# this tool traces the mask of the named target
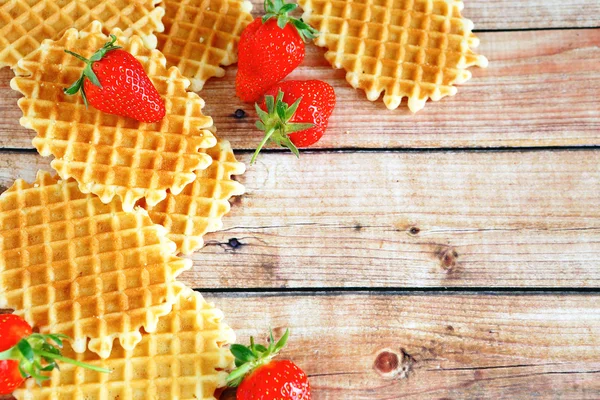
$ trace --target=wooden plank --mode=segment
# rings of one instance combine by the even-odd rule
[[[330,152],[302,154],[299,160],[287,153],[266,153],[239,179],[247,187],[247,194],[235,200],[230,215],[224,219],[224,231],[206,236],[207,247],[192,256],[196,266],[181,278],[196,288],[296,287],[600,287],[600,176],[599,151],[579,151],[493,152]],[[36,170],[49,162],[34,153],[0,153],[0,185],[7,186],[17,177],[33,180]],[[250,154],[239,157],[246,163]]]
[[[290,327],[292,332],[288,348],[283,355],[296,361],[309,374],[315,400],[431,399],[600,399],[600,312],[598,296],[562,295],[463,295],[433,294],[423,295],[356,293],[335,295],[323,294],[210,294],[205,295],[225,312],[226,320],[236,331],[239,342],[246,343],[250,335],[263,339],[269,326],[281,335],[285,327]],[[397,373],[382,374],[383,366],[398,360]],[[378,357],[385,349],[390,353]]]
[[[250,335],[266,342],[266,332],[271,326],[278,337],[288,326],[292,332],[288,346],[282,353],[282,358],[291,358],[309,374],[313,400],[444,399],[474,400],[483,398],[506,399],[597,399],[600,394],[600,341],[600,310],[597,296],[434,294],[423,295],[361,293],[308,293],[304,294],[274,293],[217,294],[211,293],[204,296],[225,312],[227,322],[235,329],[238,342],[247,343]],[[230,391],[220,400],[234,400],[234,394]]]
[[[404,104],[396,111],[387,110],[381,101],[373,103],[366,100],[364,93],[353,89],[346,83],[343,71],[333,71],[322,56],[323,51],[313,46],[308,46],[308,55],[303,65],[292,74],[291,78],[327,80],[335,87],[338,98],[338,105],[332,117],[327,134],[315,147],[324,148],[394,148],[563,146],[586,145],[600,145],[600,106],[596,98],[600,90],[600,29],[562,31],[498,32],[481,34],[481,52],[490,58],[490,67],[486,70],[473,68],[474,78],[460,88],[457,96],[428,104],[424,110],[412,116]],[[210,80],[201,94],[207,101],[206,112],[213,117],[221,136],[230,140],[235,149],[253,149],[260,140],[260,133],[254,128],[255,114],[251,106],[242,103],[236,98],[234,89],[235,67],[230,67],[224,79]],[[18,121],[21,114],[16,104],[19,95],[9,88],[12,71],[5,69],[0,71],[0,148],[31,148],[32,132],[20,127]],[[232,116],[238,107],[247,111],[248,117],[240,120]]]

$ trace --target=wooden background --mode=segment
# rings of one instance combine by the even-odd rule
[[[345,83],[344,72],[332,70],[322,56],[323,50],[310,45],[305,62],[291,77],[324,79],[334,86],[339,100],[325,138],[299,159],[279,150],[266,151],[240,180],[247,188],[247,195],[235,200],[222,232],[207,236],[207,247],[194,255],[195,267],[181,278],[223,309],[242,343],[252,334],[262,337],[270,325],[278,332],[290,326],[293,336],[285,355],[297,361],[310,375],[315,399],[600,399],[600,16],[598,0],[466,0],[464,15],[474,21],[481,43],[479,51],[491,60],[488,70],[473,68],[473,79],[460,87],[457,96],[427,106],[414,116],[404,106],[389,112],[381,102],[372,103]],[[38,168],[49,168],[49,160],[40,157],[31,147],[32,132],[19,127],[18,94],[9,90],[10,70],[0,70],[0,186],[8,187],[15,178],[33,179]],[[235,67],[229,68],[224,79],[210,81],[201,93],[222,137],[229,139],[242,161],[247,162],[261,135],[253,129],[254,111],[234,97]],[[247,111],[247,118],[235,119],[233,114],[238,107]],[[256,0],[255,12],[263,11]]]

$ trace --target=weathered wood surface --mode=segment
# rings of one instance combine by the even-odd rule
[[[291,327],[292,337],[282,357],[292,357],[310,376],[314,400],[362,399],[366,400],[415,399],[461,400],[480,399],[550,399],[597,400],[600,392],[600,303],[597,296],[571,295],[518,295],[439,293],[420,294],[359,292],[339,293],[308,292],[292,294],[288,293],[206,293],[205,297],[225,312],[227,322],[236,330],[238,342],[248,342],[251,335],[264,342],[267,328],[272,327],[276,335],[281,335],[285,327]]]
[[[206,236],[207,247],[194,255],[195,268],[182,277],[193,286],[209,288],[284,287],[600,287],[600,165],[597,152],[590,150],[571,151],[501,152],[334,152],[303,154],[299,160],[287,153],[267,153],[239,179],[247,188],[247,194],[235,200],[230,215],[226,217],[224,231]],[[48,168],[48,161],[33,153],[3,152],[0,162],[0,185],[9,186],[17,176],[32,181],[38,168]],[[247,163],[249,153],[239,158]]]
[[[204,295],[221,308],[242,342],[248,341],[250,334],[262,338],[269,325],[281,334],[283,327],[291,327],[290,348],[283,354],[294,358],[310,374],[315,400],[364,399],[436,399],[440,400],[495,399],[599,399],[600,392],[600,303],[597,296],[555,295],[493,295],[431,294],[423,295],[356,293],[258,294],[209,294]],[[388,348],[400,356],[399,369],[404,365],[406,373],[384,379],[375,367],[378,352]],[[379,367],[385,365],[384,360],[394,360],[393,356],[380,358]]]
[[[485,70],[473,68],[474,78],[460,87],[457,95],[438,102],[431,102],[419,113],[412,115],[405,105],[394,111],[387,110],[381,101],[373,103],[366,100],[364,93],[353,89],[346,83],[343,70],[333,71],[323,56],[323,50],[309,45],[305,63],[292,74],[290,78],[313,78],[326,80],[335,87],[338,101],[326,135],[315,147],[324,148],[367,148],[504,147],[600,145],[600,103],[596,100],[600,89],[600,29],[559,31],[493,32],[481,34],[481,52],[490,58],[490,67]],[[213,117],[220,134],[231,141],[234,149],[253,149],[260,140],[260,134],[254,127],[256,116],[251,106],[242,103],[235,97],[234,84],[236,67],[230,67],[224,79],[211,79],[200,94],[207,102],[206,112]],[[12,72],[5,68],[0,75],[0,148],[31,148],[32,132],[19,126],[18,120],[22,114],[15,103],[20,95],[9,88]],[[241,120],[232,117],[237,108],[245,109],[249,116]]]

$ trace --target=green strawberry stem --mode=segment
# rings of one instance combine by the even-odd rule
[[[68,339],[67,335],[57,334],[39,334],[35,333],[27,337],[23,338],[14,346],[0,353],[0,360],[13,360],[18,361],[19,370],[23,378],[33,377],[38,383],[50,379],[45,373],[49,372],[58,367],[57,361],[67,363],[84,368],[103,373],[110,373],[111,370],[81,362],[70,358],[65,357],[60,353],[63,343],[63,339]]]
[[[295,18],[288,15],[288,14],[296,9],[298,5],[294,3],[285,3],[284,0],[264,0],[264,6],[265,14],[262,19],[263,24],[272,18],[277,18],[277,24],[281,30],[289,23],[296,28],[303,41],[315,39],[319,32],[301,19]]]
[[[271,141],[280,146],[288,148],[299,158],[299,153],[298,149],[290,139],[289,134],[314,127],[313,123],[298,123],[290,122],[297,110],[303,97],[298,98],[290,107],[283,100],[284,92],[279,90],[276,98],[270,95],[265,96],[265,103],[268,111],[262,110],[258,104],[255,104],[255,108],[260,120],[256,122],[256,127],[266,133],[256,150],[251,160],[251,164],[254,164],[260,152],[267,142]]]
[[[231,351],[235,358],[235,363],[237,368],[230,373],[227,379],[228,386],[237,387],[242,381],[244,377],[260,366],[268,364],[279,352],[286,344],[290,333],[288,328],[284,334],[276,343],[271,329],[270,331],[270,339],[268,348],[262,345],[254,343],[254,338],[250,337],[251,346],[246,346],[239,344],[235,344],[231,346]]]
[[[86,64],[83,70],[81,77],[67,89],[64,89],[64,94],[73,95],[80,91],[86,107],[89,105],[85,93],[83,84],[86,77],[95,85],[102,88],[102,86],[95,73],[93,72],[92,67],[93,63],[102,59],[108,51],[119,49],[122,47],[113,45],[117,39],[115,35],[111,34],[110,36],[111,40],[104,44],[102,48],[97,51],[88,59],[78,54],[66,49],[64,51],[68,54],[73,56],[82,61]]]

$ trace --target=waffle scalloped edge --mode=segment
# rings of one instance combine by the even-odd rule
[[[163,0],[160,4],[166,11],[163,21],[165,26],[164,31],[158,35],[158,47],[165,55],[169,65],[178,66],[184,75],[192,81],[191,89],[196,92],[201,91],[206,81],[212,77],[221,77],[225,76],[225,70],[220,66],[227,66],[237,62],[237,46],[242,31],[253,19],[250,13],[253,7],[251,2],[247,0]],[[193,17],[193,21],[183,19]],[[180,13],[184,13],[185,17],[181,17]]]
[[[185,285],[174,280],[180,273],[191,268],[192,261],[175,256],[176,244],[168,239],[166,229],[153,223],[145,210],[138,207],[132,212],[123,212],[117,203],[102,204],[96,196],[80,193],[74,181],[63,181],[45,171],[39,171],[33,184],[20,179],[0,195],[0,285],[3,289],[0,293],[0,308],[12,308],[32,326],[40,329],[41,333],[67,333],[72,337],[71,346],[78,353],[84,353],[86,348],[104,358],[110,355],[114,340],[118,338],[122,348],[132,350],[142,338],[140,327],[149,332],[155,331],[160,317],[168,314]],[[102,257],[118,251],[104,248],[115,242],[119,241],[121,263],[138,247],[146,250],[134,252],[136,258],[144,257],[146,264],[120,266],[112,270],[114,260],[103,266]],[[112,303],[106,297],[113,298],[117,292],[113,286],[121,287],[117,293],[127,297],[127,305],[134,304],[119,317],[110,308],[125,300],[121,296]],[[144,283],[138,288],[122,280],[122,275],[138,270]],[[58,317],[59,311],[51,305],[61,305],[61,310],[68,305],[66,312],[81,314],[74,320]],[[152,278],[147,263],[162,270],[163,278]],[[127,327],[127,331],[107,330],[108,321]],[[92,316],[89,302],[104,309],[102,313]],[[76,248],[76,242],[89,239],[91,243],[97,243],[97,249],[86,243]],[[94,266],[83,264],[82,257],[97,260]],[[155,296],[157,290],[161,300],[148,302],[148,296]],[[92,329],[103,330],[97,337],[93,337],[88,332]],[[152,250],[159,260],[149,259],[145,253]],[[46,234],[50,224],[63,224]],[[136,297],[142,297],[143,306],[135,305]],[[35,251],[36,246],[42,253],[43,262]],[[107,220],[113,230],[105,232]],[[26,264],[22,265],[22,255],[27,254]],[[103,278],[95,272],[96,267],[101,269]],[[77,202],[86,206],[81,208],[75,207]],[[92,213],[82,218],[80,212]],[[49,190],[56,185],[56,194]],[[136,246],[131,247],[131,240],[135,240]],[[55,238],[47,238],[54,231]],[[95,271],[84,274],[85,269]],[[135,291],[144,289],[144,294]],[[112,289],[105,291],[105,285]]]
[[[59,398],[63,400],[90,398],[98,400],[129,400],[177,398],[181,400],[215,400],[214,391],[226,385],[227,371],[234,368],[234,359],[228,347],[235,342],[235,332],[223,321],[224,313],[188,287],[180,293],[171,313],[159,319],[159,327],[155,333],[144,333],[140,343],[132,352],[117,348],[111,358],[102,360],[90,352],[82,354],[72,354],[67,344],[64,353],[78,360],[114,370],[112,376],[83,370],[84,369],[63,363],[60,370],[51,371],[50,379],[39,386],[31,379],[26,382],[25,387],[15,391],[14,396],[19,400],[53,400]]]
[[[217,145],[209,149],[205,150],[213,160],[212,164],[206,170],[196,171],[197,178],[178,195],[168,193],[166,199],[153,207],[146,206],[150,217],[155,223],[165,226],[169,232],[168,237],[177,244],[178,250],[184,254],[190,254],[204,245],[203,236],[208,233],[219,231],[223,227],[222,217],[230,211],[231,205],[229,201],[231,197],[243,195],[246,190],[242,184],[232,179],[232,175],[240,175],[244,173],[246,168],[244,164],[237,161],[230,144],[227,140],[218,139]]]
[[[41,0],[37,3],[32,5],[24,0],[20,1],[5,1],[0,7],[0,54],[0,68],[7,66],[14,68],[19,60],[38,47],[44,39],[57,39],[67,28],[75,28],[82,29],[92,21],[106,17],[102,22],[106,32],[114,28],[122,28],[127,36],[135,34],[140,36],[148,48],[155,48],[157,44],[157,38],[154,32],[161,32],[165,29],[162,20],[165,13],[164,8],[158,6],[161,0],[143,0],[133,1],[106,0],[102,1],[86,0],[94,6],[89,6],[80,0],[76,2],[66,3],[60,8],[55,5],[43,7],[39,4],[51,2],[47,0]],[[103,13],[108,8],[118,9],[122,14]],[[30,23],[37,20],[31,14],[39,19],[46,18],[42,23]],[[20,7],[22,11],[20,14],[15,14],[14,9]],[[20,18],[27,18],[21,23],[16,22]]]
[[[195,179],[194,171],[208,167],[212,160],[199,150],[212,147],[216,144],[216,139],[212,133],[213,121],[201,111],[205,103],[197,94],[187,91],[190,81],[182,75],[176,67],[166,68],[166,58],[157,50],[146,49],[138,35],[126,39],[118,28],[112,31],[118,38],[118,44],[138,58],[161,95],[165,100],[167,114],[162,121],[152,124],[144,123],[128,118],[106,114],[92,108],[87,109],[80,96],[66,96],[61,90],[70,84],[58,80],[74,81],[80,74],[83,64],[70,56],[62,59],[70,64],[55,66],[49,62],[54,52],[84,40],[97,43],[89,49],[74,49],[88,55],[109,39],[102,32],[102,25],[96,20],[81,32],[70,28],[58,41],[45,40],[40,49],[20,60],[15,71],[16,77],[11,80],[11,88],[26,95],[17,102],[25,115],[19,120],[22,126],[36,130],[37,135],[32,142],[42,156],[56,155],[51,165],[63,179],[73,178],[77,181],[82,192],[97,194],[105,204],[115,196],[121,197],[124,210],[130,211],[141,197],[149,204],[156,204],[165,198],[168,189],[175,194],[180,193],[184,187]],[[89,156],[99,158],[98,154],[112,163],[115,157],[127,159],[129,163],[140,162],[142,152],[158,165],[174,170],[135,167],[130,164],[102,164]],[[161,149],[138,149],[137,141],[141,139],[153,143],[160,143]],[[44,69],[56,68],[52,82],[41,81]],[[123,146],[113,142],[107,146],[103,142],[108,134],[114,135],[113,140],[129,143]],[[64,111],[65,116],[59,115],[57,110],[70,107],[70,112]],[[132,180],[145,187],[136,187],[131,184]],[[40,93],[51,98],[40,98]],[[98,181],[98,176],[103,176],[103,182]],[[125,180],[127,176],[127,183],[114,184]],[[73,115],[80,120],[72,122]],[[90,151],[77,151],[82,147]],[[36,111],[36,101],[40,109]],[[172,126],[180,131],[174,132]],[[95,129],[90,132],[90,125]]]

